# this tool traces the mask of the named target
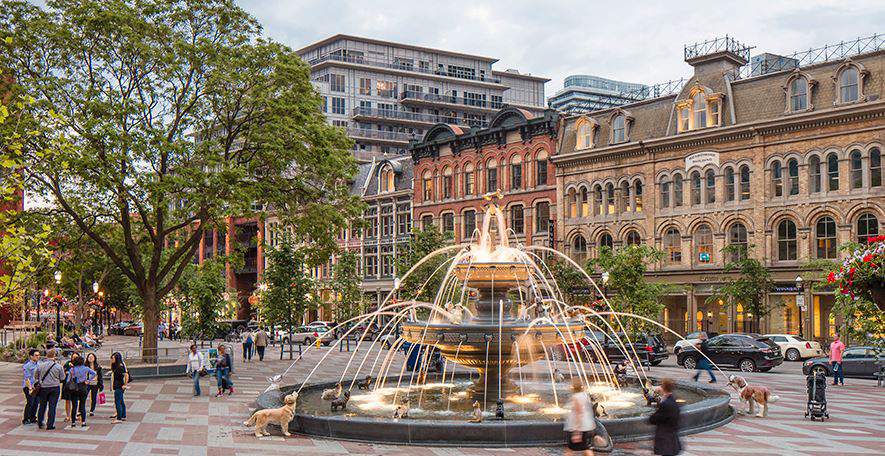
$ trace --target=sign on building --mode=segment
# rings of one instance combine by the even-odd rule
[[[704,167],[711,164],[718,167],[719,165],[719,152],[699,152],[688,156],[685,160],[685,169],[687,170],[696,167]]]

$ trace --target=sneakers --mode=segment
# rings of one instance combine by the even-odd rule
[[[123,421],[118,419],[114,419],[112,422],[112,424],[118,424],[123,422]]]
[[[234,393],[234,389],[235,388],[231,387],[228,392],[228,395],[232,395]]]

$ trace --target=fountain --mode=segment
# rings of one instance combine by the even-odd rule
[[[639,362],[632,364],[637,377],[620,384],[602,349],[591,337],[586,345],[579,342],[586,327],[616,333],[624,330],[619,318],[641,317],[615,312],[596,312],[586,307],[568,307],[534,250],[557,254],[554,250],[511,245],[507,229],[495,199],[501,197],[500,192],[488,195],[485,216],[475,242],[466,247],[448,247],[432,253],[403,275],[403,279],[431,257],[458,250],[435,271],[445,276],[433,302],[394,301],[395,289],[377,310],[351,320],[366,326],[385,320],[380,335],[392,334],[401,327],[401,335],[385,351],[377,340],[366,340],[364,330],[338,382],[349,386],[351,406],[346,412],[332,412],[320,397],[323,390],[337,383],[307,384],[332,349],[327,352],[299,386],[272,386],[258,398],[259,408],[277,407],[288,392],[299,391],[295,420],[290,425],[290,431],[335,438],[394,443],[447,445],[506,446],[562,444],[562,403],[569,393],[564,373],[579,379],[600,405],[600,449],[610,448],[613,442],[647,437],[653,431],[646,418],[651,411],[641,391],[650,379]],[[733,415],[728,394],[715,388],[681,384],[676,395],[683,406],[681,422],[684,431],[695,432],[726,423]],[[406,364],[390,373],[402,350],[416,362],[414,370],[406,373]],[[433,352],[446,361],[441,373],[431,374],[428,369]],[[630,361],[638,358],[628,340],[618,340],[619,348]],[[376,381],[364,392],[354,388],[356,382],[369,374]],[[480,404],[482,423],[468,423],[476,413],[473,403]],[[562,353],[564,360],[553,360],[552,352]],[[276,381],[285,379],[288,369]],[[409,418],[399,417],[405,411]]]

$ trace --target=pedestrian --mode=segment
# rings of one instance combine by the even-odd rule
[[[67,422],[71,421],[72,397],[70,389],[62,387],[61,390],[61,398],[65,404],[65,417],[64,421]],[[70,376],[69,374],[75,360],[80,357],[80,353],[74,352],[70,354],[70,358],[63,366],[65,377],[63,385],[68,383]]]
[[[159,340],[164,340],[165,326],[163,322],[161,321],[158,325],[158,332]]]
[[[215,366],[216,370],[217,386],[218,390],[216,397],[223,395],[224,391],[227,390],[229,395],[233,394],[234,390],[230,375],[232,360],[224,345],[218,345],[218,358]]]
[[[95,380],[96,372],[88,367],[84,366],[84,358],[78,357],[73,360],[73,365],[68,374],[68,383],[64,386],[69,392],[71,399],[72,405],[71,428],[75,428],[78,414],[81,422],[81,427],[89,427],[86,423],[86,402],[90,389],[90,383]]]
[[[94,379],[89,384],[89,391],[91,402],[89,415],[90,417],[94,416],[98,394],[103,392],[103,370],[98,361],[95,353],[90,353],[86,356],[84,365],[93,370],[96,374]]]
[[[200,377],[205,374],[205,360],[202,353],[198,351],[195,344],[190,344],[190,351],[188,354],[188,362],[186,370],[186,374],[191,376],[193,382],[194,396],[201,396],[200,381]]]
[[[693,378],[695,382],[698,381],[702,370],[706,370],[710,377],[709,383],[716,383],[716,378],[713,373],[712,364],[708,358],[709,356],[708,340],[706,332],[700,332],[699,339],[700,343],[698,344],[697,349],[700,355],[697,360],[696,372]]]
[[[654,454],[659,455],[671,456],[679,454],[682,450],[681,443],[678,436],[679,426],[680,409],[678,404],[672,394],[674,387],[673,381],[666,378],[662,380],[660,387],[662,399],[658,406],[656,411],[649,417],[649,422],[655,426],[654,445]]]
[[[252,355],[253,342],[253,338],[251,332],[246,331],[242,334],[243,340],[243,356],[244,362],[251,361]]]
[[[255,345],[256,349],[259,359],[259,361],[263,361],[265,350],[268,343],[268,336],[264,329],[265,328],[260,328],[255,337]]]
[[[843,353],[845,349],[845,345],[841,342],[839,333],[835,333],[834,341],[830,344],[830,360],[833,373],[833,385],[837,385],[837,383],[844,386],[843,357]]]
[[[22,424],[26,425],[35,423],[37,422],[36,415],[39,402],[36,396],[32,394],[33,388],[37,381],[35,377],[35,373],[40,359],[40,351],[36,349],[29,349],[29,360],[23,366],[23,382],[22,386],[25,397],[25,405],[23,415]]]
[[[64,368],[55,361],[58,353],[58,349],[52,348],[47,351],[47,358],[39,363],[35,374],[39,387],[38,397],[39,403],[37,422],[40,429],[44,428],[44,419],[48,408],[48,418],[46,422],[46,429],[51,430],[55,429],[55,415],[60,393],[60,387],[63,383],[65,378]]]
[[[126,409],[124,397],[125,390],[128,389],[129,377],[128,371],[123,361],[122,356],[119,352],[114,352],[111,356],[112,388],[114,392],[114,398],[116,413],[113,417],[115,421],[111,422],[115,424],[126,421]]]
[[[567,446],[566,454],[570,455],[574,454],[593,455],[592,442],[596,427],[594,408],[591,399],[585,391],[583,383],[579,377],[572,377],[572,394],[568,404],[569,411],[566,417],[564,428],[567,435]]]

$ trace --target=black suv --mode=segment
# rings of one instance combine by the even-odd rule
[[[568,349],[573,356],[577,352],[581,359],[595,361],[600,357],[591,346],[591,341],[595,340],[610,362],[618,362],[625,359],[624,348],[629,356],[638,359],[640,363],[655,366],[660,364],[670,356],[661,336],[657,335],[641,334],[634,335],[629,337],[630,344],[627,343],[627,338],[624,333],[619,333],[615,336],[598,331],[585,331],[583,337],[576,342],[580,349],[576,351],[573,344],[564,345],[563,349]]]
[[[783,363],[784,359],[779,347],[771,340],[763,336],[742,334],[725,334],[708,339],[708,356],[716,365],[721,367],[726,366],[735,367],[745,372],[766,372]],[[695,369],[701,356],[694,345],[683,349],[677,356],[677,363],[687,369]]]

